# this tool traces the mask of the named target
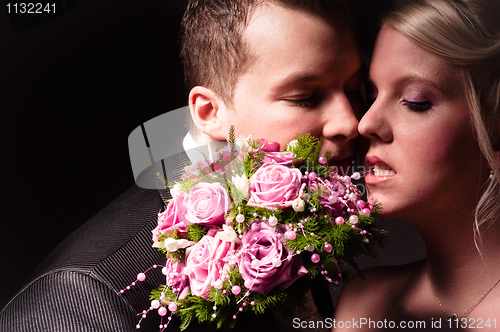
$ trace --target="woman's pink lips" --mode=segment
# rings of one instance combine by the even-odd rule
[[[376,184],[384,182],[390,180],[398,174],[375,175],[374,170],[375,165],[383,166],[384,169],[393,171],[393,169],[385,162],[377,156],[368,156],[368,154],[365,158],[366,168],[367,166],[367,172],[365,178],[366,184]]]
[[[369,166],[373,166],[377,164],[385,165],[386,166],[390,168],[390,167],[385,161],[378,157],[373,155],[366,155],[365,157],[365,161],[368,165]]]

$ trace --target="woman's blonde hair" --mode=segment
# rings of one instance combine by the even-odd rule
[[[481,237],[479,231],[482,225],[487,225],[499,216],[500,206],[500,171],[495,159],[494,151],[500,150],[500,135],[498,131],[500,119],[500,1],[496,0],[415,0],[405,2],[385,18],[384,22],[390,25],[416,44],[453,66],[458,70],[467,98],[475,131],[480,148],[486,160],[493,172],[493,176],[487,184],[476,208],[474,230],[476,246],[480,248]]]

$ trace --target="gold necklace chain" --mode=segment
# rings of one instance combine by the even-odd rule
[[[460,320],[468,316],[484,299],[495,287],[500,282],[500,278],[496,280],[492,286],[477,300],[474,304],[459,317],[456,314],[450,315],[447,313],[438,297],[433,285],[432,281],[431,281],[429,272],[427,269],[427,274],[431,288],[438,303],[443,312],[447,318],[448,319]]]

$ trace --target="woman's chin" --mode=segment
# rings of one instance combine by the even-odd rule
[[[403,218],[404,212],[404,206],[397,204],[393,197],[392,199],[381,195],[373,194],[371,195],[368,191],[368,197],[369,201],[373,197],[375,204],[379,204],[380,208],[379,216],[386,218]]]

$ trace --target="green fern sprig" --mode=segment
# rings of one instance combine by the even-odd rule
[[[199,241],[206,235],[207,231],[202,228],[203,227],[197,224],[190,224],[188,227],[188,236],[189,240],[197,242]]]

